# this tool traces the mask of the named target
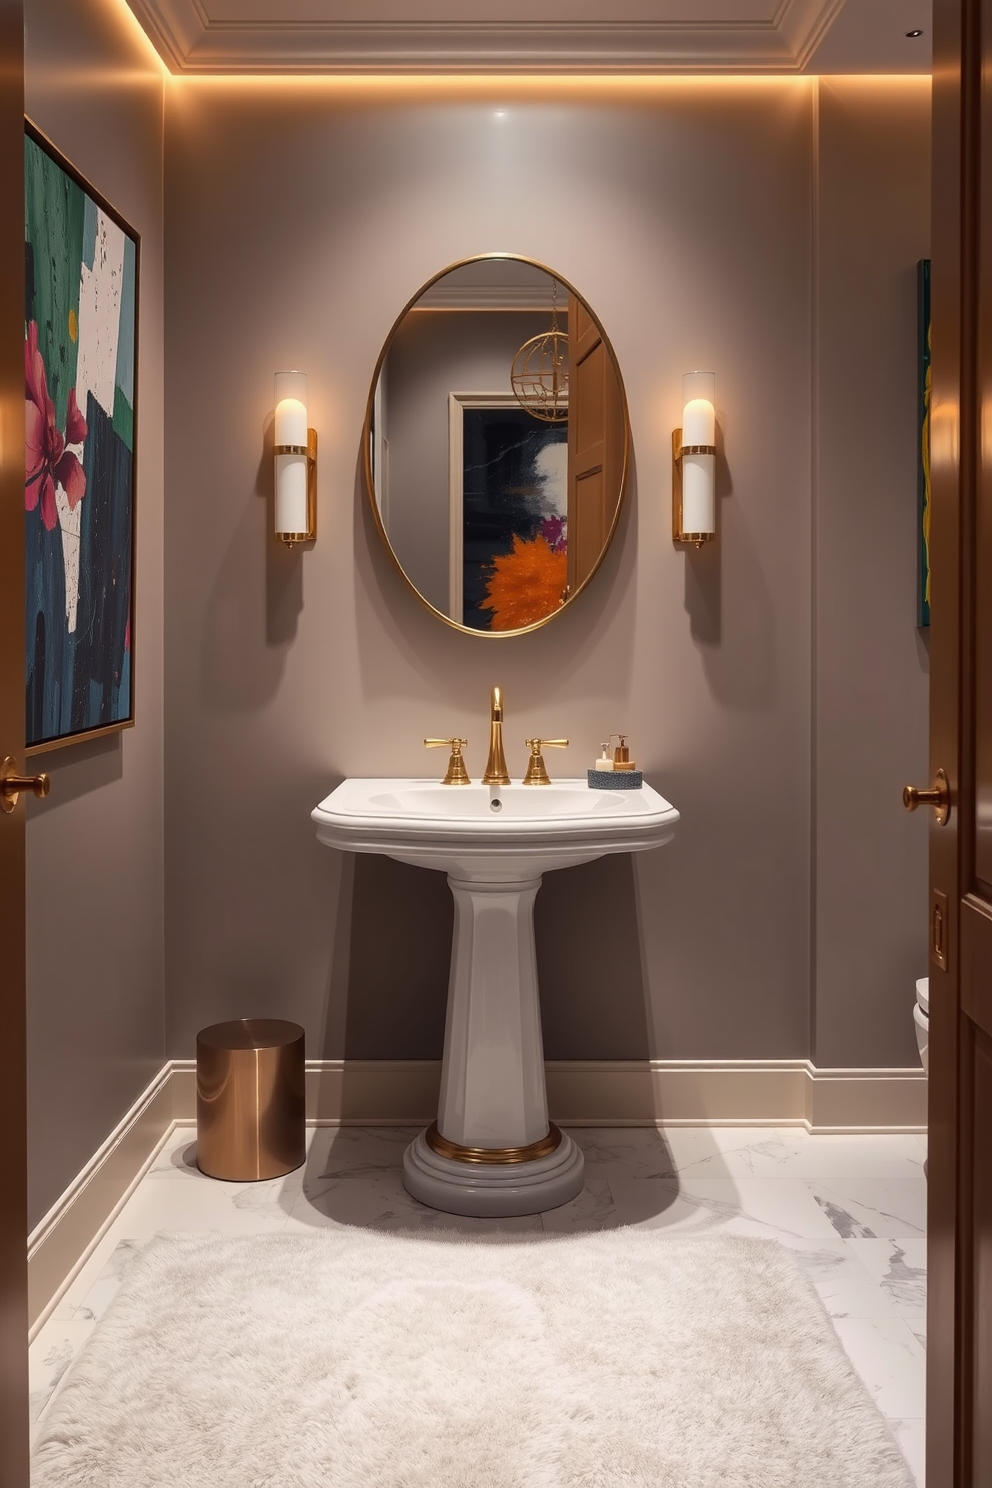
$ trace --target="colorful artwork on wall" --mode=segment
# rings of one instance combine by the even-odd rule
[[[26,628],[26,739],[29,750],[52,748],[133,724],[134,491],[138,266],[139,239],[134,231],[30,123],[25,138]]]
[[[519,629],[550,614],[562,602],[567,580],[567,421],[543,424],[519,405],[464,408],[463,438],[463,623],[478,630]]]
[[[918,261],[918,479],[917,532],[918,536],[917,625],[922,628],[930,625],[930,540],[931,490],[930,447],[931,367],[930,259]]]

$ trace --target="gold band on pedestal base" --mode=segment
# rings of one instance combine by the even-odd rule
[[[459,1162],[487,1165],[519,1164],[550,1156],[561,1144],[562,1134],[559,1128],[551,1122],[547,1136],[525,1146],[501,1148],[468,1147],[450,1141],[441,1135],[435,1121],[424,1135],[425,1143],[439,1156]]]

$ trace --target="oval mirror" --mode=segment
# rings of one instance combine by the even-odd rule
[[[422,602],[455,628],[482,635],[513,635],[548,622],[586,586],[599,566],[617,524],[628,464],[629,426],[620,370],[602,326],[584,299],[561,276],[524,257],[495,253],[456,263],[429,282],[398,316],[380,356],[369,397],[364,438],[366,478],[377,527],[395,564]]]

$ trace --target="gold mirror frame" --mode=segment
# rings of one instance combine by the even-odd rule
[[[490,639],[500,639],[522,635],[541,628],[566,610],[589,586],[599,569],[614,539],[626,493],[630,461],[631,432],[626,394],[618,360],[606,330],[584,296],[562,275],[538,260],[516,253],[492,252],[470,256],[449,264],[422,285],[406,304],[393,322],[376,362],[371,381],[362,436],[364,481],[377,532],[394,567],[421,604],[447,626],[464,634]],[[396,555],[382,521],[373,480],[372,453],[374,402],[382,368],[400,326],[425,293],[452,271],[470,264],[494,260],[517,262],[543,271],[579,300],[598,329],[610,359],[619,391],[623,425],[622,470],[613,518],[596,562],[586,577],[558,608],[527,626],[512,630],[486,631],[465,625],[441,611],[424,596],[409,577]]]

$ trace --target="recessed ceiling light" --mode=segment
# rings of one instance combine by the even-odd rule
[[[922,29],[913,29],[905,33],[907,38],[920,38],[923,34]]]

